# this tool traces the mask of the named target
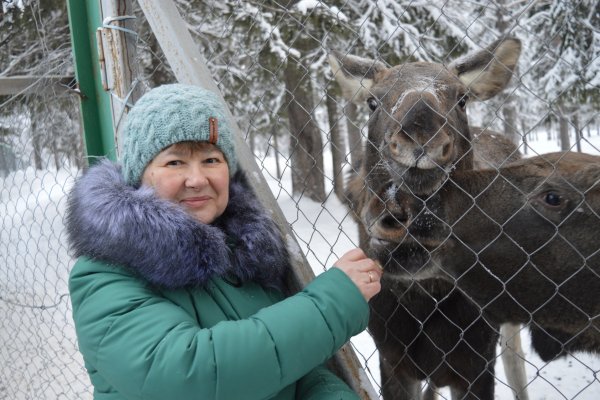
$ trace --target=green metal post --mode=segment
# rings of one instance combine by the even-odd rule
[[[115,161],[116,156],[110,100],[110,94],[103,89],[97,48],[96,33],[97,28],[101,26],[102,22],[99,0],[67,0],[69,20],[76,76],[81,94],[80,108],[83,122],[85,144],[90,164],[94,163],[97,158],[105,156]]]

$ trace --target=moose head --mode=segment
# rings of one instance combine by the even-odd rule
[[[426,62],[410,62],[388,68],[383,63],[333,51],[330,57],[330,63],[345,97],[355,102],[365,101],[371,112],[368,127],[368,138],[364,166],[368,172],[367,178],[378,184],[382,175],[390,174],[394,181],[401,183],[409,190],[417,194],[431,193],[442,184],[451,169],[471,169],[473,165],[473,154],[471,150],[472,135],[469,126],[466,111],[469,102],[487,100],[505,88],[513,74],[521,49],[520,40],[513,38],[506,38],[495,42],[488,47],[453,62],[447,67],[441,64]]]

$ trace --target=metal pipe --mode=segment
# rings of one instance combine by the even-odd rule
[[[96,29],[101,26],[101,13],[99,3],[95,1],[67,0],[70,30],[76,76],[80,93],[80,108],[84,132],[84,139],[88,162],[92,165],[98,157],[107,157],[113,160],[116,159],[112,118],[112,113],[109,95],[102,87],[100,66],[98,58],[96,35]]]

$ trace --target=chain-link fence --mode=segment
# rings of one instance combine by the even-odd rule
[[[522,51],[508,87],[489,100],[466,105],[470,125],[501,132],[527,157],[562,149],[600,154],[600,90],[600,4],[595,1],[403,1],[210,1],[176,0],[176,4],[254,154],[256,161],[316,273],[322,272],[350,247],[368,243],[349,205],[346,178],[358,172],[376,108],[391,100],[391,90],[362,96],[358,93],[383,77],[385,67],[418,60],[448,65],[463,55],[484,50],[496,40],[510,36],[520,38]],[[63,222],[67,192],[86,164],[78,108],[78,92],[67,84],[73,73],[66,7],[62,1],[3,1],[0,19],[0,134],[0,315],[0,399],[91,398],[91,386],[77,349],[67,287],[68,273],[73,261],[67,250]],[[385,368],[398,374],[408,358],[412,364],[407,375],[443,398],[452,397],[441,374],[449,368],[473,391],[479,378],[494,365],[491,383],[497,399],[513,398],[514,391],[502,365],[510,354],[525,368],[526,388],[530,399],[597,399],[600,395],[598,355],[566,350],[566,356],[545,363],[530,346],[530,325],[520,325],[501,346],[497,338],[499,324],[478,325],[487,314],[465,298],[477,313],[465,330],[455,321],[456,315],[439,305],[439,297],[427,295],[434,311],[420,316],[407,303],[424,284],[408,285],[393,308],[402,310],[400,323],[419,328],[401,356]],[[139,6],[134,2],[135,30],[127,33],[135,40],[138,90],[175,81],[174,75]],[[488,353],[479,355],[485,366],[473,382],[450,361],[458,354],[461,360],[477,359],[477,348],[463,357],[454,349],[464,346],[467,329],[488,332]],[[374,343],[372,329],[352,339],[353,346],[378,394],[391,376],[381,377],[379,352]],[[336,50],[342,62],[355,54],[369,64],[352,89],[342,90],[335,79],[349,69],[333,73],[328,57]],[[449,353],[435,343],[436,331],[447,337],[458,326],[457,341]],[[424,339],[433,341],[434,354],[408,352]],[[9,79],[25,75],[30,83],[8,93]],[[369,170],[361,188],[368,193],[378,190],[365,184],[377,177]],[[517,339],[523,340],[524,353],[515,353]],[[395,382],[398,399],[406,382]],[[454,110],[461,99],[454,96],[449,107]],[[427,85],[418,87],[421,98],[429,90]],[[436,319],[443,321],[437,328],[430,322]]]

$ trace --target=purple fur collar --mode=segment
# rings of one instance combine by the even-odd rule
[[[66,222],[69,245],[76,257],[84,256],[125,267],[152,285],[162,289],[175,289],[189,287],[201,287],[212,277],[226,277],[244,282],[253,280],[263,286],[282,290],[285,275],[289,267],[289,257],[279,230],[251,190],[243,173],[239,172],[230,181],[230,198],[227,210],[212,224],[208,225],[196,221],[177,205],[157,198],[151,189],[144,187],[137,189],[127,185],[122,176],[119,166],[107,160],[103,160],[88,170],[75,184],[68,198]]]

